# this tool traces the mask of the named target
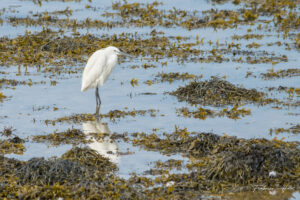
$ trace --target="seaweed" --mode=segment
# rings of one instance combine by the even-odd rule
[[[136,110],[134,109],[130,111],[131,110],[124,109],[126,110],[112,110],[107,113],[103,114],[99,114],[99,116],[97,117],[103,118],[108,118],[111,120],[115,120],[120,118],[124,118],[128,116],[136,117],[138,115],[145,116],[143,115],[150,114],[150,116],[155,116],[158,111],[158,110],[151,109],[147,110]],[[46,120],[45,122],[46,124],[50,123],[61,122],[66,122],[79,123],[87,121],[95,121],[98,119],[97,118],[95,115],[91,114],[74,114],[74,115],[63,117],[58,118],[55,120]]]
[[[12,127],[4,127],[2,131],[0,131],[0,133],[2,136],[9,137],[13,135],[13,131],[14,131],[16,130]]]
[[[239,109],[239,107],[238,105],[234,105],[231,109],[227,108],[222,109],[221,111],[216,111],[208,109],[203,108],[200,106],[198,107],[196,111],[191,111],[187,108],[186,107],[179,109],[177,109],[177,112],[179,116],[181,115],[185,117],[191,117],[199,119],[204,120],[208,117],[212,117],[210,118],[217,117],[221,117],[225,116],[232,119],[239,119],[242,117],[244,117],[251,114],[251,111],[252,110],[243,108]]]
[[[49,143],[52,145],[57,146],[63,144],[70,144],[75,145],[88,143],[90,142],[86,137],[86,136],[81,130],[77,129],[68,129],[67,131],[63,132],[55,132],[51,134],[45,135],[36,135],[32,137],[33,141],[40,143]]]
[[[270,134],[271,136],[274,132],[277,135],[281,133],[288,133],[299,134],[300,132],[300,124],[296,124],[298,125],[295,125],[289,128],[278,128],[270,129],[269,135]]]
[[[186,101],[192,104],[196,104],[216,106],[229,105],[235,104],[250,103],[258,103],[262,104],[265,100],[264,96],[266,95],[261,92],[259,92],[255,89],[250,89],[250,90],[240,87],[238,87],[228,82],[229,81],[222,80],[216,77],[214,77],[207,81],[200,81],[202,82],[194,81],[190,82],[187,86],[180,87],[175,91],[171,92],[170,94],[175,96],[181,101]]]
[[[156,81],[163,82],[167,82],[171,83],[175,80],[183,80],[181,81],[190,80],[195,80],[203,77],[201,76],[203,75],[197,76],[193,74],[185,73],[174,72],[168,73],[166,73],[162,72],[157,74],[155,79],[153,80]]]
[[[220,136],[210,133],[205,133],[189,132],[185,129],[180,129],[176,128],[175,132],[170,134],[163,133],[164,138],[160,138],[155,134],[134,133],[132,141],[134,145],[139,145],[149,150],[155,150],[167,155],[171,154],[180,153],[188,158],[192,161],[185,166],[191,171],[189,173],[179,174],[171,174],[163,167],[166,165],[160,164],[163,168],[156,170],[156,175],[162,175],[154,180],[159,183],[163,183],[174,182],[173,189],[174,192],[179,191],[208,191],[214,193],[226,192],[251,191],[266,187],[276,189],[276,188],[287,187],[294,189],[299,189],[300,151],[298,147],[299,143],[295,142],[285,142],[280,140],[252,139],[245,139],[229,136]],[[270,176],[271,172],[276,173],[276,176]]]
[[[25,149],[24,143],[25,141],[17,136],[15,136],[15,137],[3,140],[0,139],[0,155],[11,154],[17,154],[22,155],[24,153]]]
[[[117,168],[115,164],[111,163],[108,159],[101,156],[95,151],[88,148],[79,148],[75,147],[67,152],[60,158],[51,158],[47,160],[43,158],[33,158],[26,162],[19,161],[14,159],[7,158],[0,156],[0,183],[0,198],[20,199],[45,198],[45,199],[62,198],[94,198],[98,199],[109,198],[118,198],[122,193],[123,199],[129,199],[140,194],[124,180],[116,177],[112,174]]]
[[[33,158],[17,169],[15,175],[18,177],[21,184],[27,184],[29,183],[39,185],[52,185],[56,183],[69,185],[73,185],[80,182],[89,180],[92,181],[100,180],[107,174],[112,172],[117,169],[115,165],[92,149],[86,148],[80,148],[76,147],[63,154],[60,159],[54,159],[46,160],[43,158]]]
[[[25,184],[27,183],[39,185],[52,185],[56,183],[63,184],[74,184],[81,180],[83,176],[87,176],[88,172],[85,168],[81,167],[78,163],[67,160],[46,160],[43,158],[32,158],[18,169],[16,171],[16,176],[21,184]]]
[[[281,78],[290,77],[295,77],[300,76],[300,69],[294,68],[290,68],[290,69],[274,71],[274,69],[269,70],[267,73],[261,73],[262,78],[267,79]]]

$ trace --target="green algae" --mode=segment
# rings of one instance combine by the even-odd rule
[[[176,96],[180,101],[186,101],[192,104],[210,105],[215,106],[228,105],[237,104],[238,105],[242,103],[263,103],[265,100],[263,92],[259,92],[255,89],[247,89],[240,87],[238,87],[224,80],[218,78],[214,77],[207,81],[197,82],[199,81],[191,81],[188,85],[181,87],[174,91],[169,94]]]

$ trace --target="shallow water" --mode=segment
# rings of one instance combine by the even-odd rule
[[[107,113],[111,110],[123,110],[127,108],[131,110],[157,110],[156,116],[128,116],[114,121],[107,118],[103,119],[111,133],[129,133],[140,132],[151,133],[155,127],[159,134],[174,131],[175,125],[181,128],[186,128],[190,131],[212,132],[221,135],[225,134],[245,138],[265,138],[269,139],[285,137],[285,141],[300,141],[300,134],[283,133],[270,135],[269,130],[275,128],[288,128],[299,123],[300,107],[284,107],[280,109],[274,109],[271,105],[259,106],[252,104],[242,106],[251,110],[251,114],[236,120],[225,117],[208,118],[203,120],[178,116],[175,110],[184,107],[195,109],[186,102],[178,102],[177,98],[165,93],[176,90],[180,86],[186,85],[189,81],[179,81],[155,83],[149,86],[143,82],[153,80],[158,72],[186,72],[197,75],[203,75],[202,80],[206,80],[213,76],[225,77],[231,83],[244,86],[246,88],[254,88],[267,93],[267,87],[300,87],[299,77],[290,77],[265,80],[260,77],[260,73],[265,73],[270,69],[278,70],[292,68],[299,68],[299,51],[294,49],[286,50],[284,45],[280,46],[267,46],[267,43],[280,41],[288,43],[293,42],[289,39],[277,38],[278,32],[267,32],[253,29],[257,26],[251,26],[253,34],[270,34],[257,42],[256,39],[234,41],[241,44],[242,49],[254,41],[263,45],[254,51],[265,51],[277,55],[288,55],[288,62],[281,62],[275,65],[270,63],[254,64],[232,62],[210,63],[202,63],[186,62],[182,64],[173,59],[164,58],[168,62],[167,66],[163,66],[158,62],[145,60],[141,57],[131,60],[125,60],[115,69],[106,83],[99,89],[102,102],[101,113]],[[60,156],[72,147],[72,145],[53,146],[31,141],[33,135],[49,134],[55,131],[63,131],[69,128],[76,128],[83,129],[81,123],[67,123],[45,124],[45,120],[53,120],[60,117],[83,113],[95,113],[95,103],[94,90],[90,90],[84,93],[80,93],[82,64],[71,67],[79,73],[69,74],[53,75],[49,73],[38,72],[35,68],[28,68],[27,73],[23,66],[19,72],[17,66],[1,66],[0,70],[6,74],[0,74],[0,78],[23,80],[36,82],[45,81],[45,84],[3,86],[0,91],[8,97],[0,105],[0,131],[5,127],[13,127],[17,136],[29,139],[25,144],[26,150],[23,155],[17,155],[11,154],[6,156],[26,160],[35,157],[45,157]],[[40,26],[33,26],[27,27],[23,25],[15,27],[5,22],[8,17],[25,17],[33,13],[50,12],[58,10],[64,10],[67,6],[74,11],[70,18],[84,19],[88,17],[92,19],[102,19],[101,13],[111,9],[111,1],[105,1],[89,3],[85,1],[74,3],[70,2],[66,3],[55,1],[45,2],[41,7],[31,1],[7,0],[2,0],[0,7],[6,9],[1,16],[4,22],[0,27],[0,37],[14,38],[18,35],[24,34],[26,30],[34,32],[43,30]],[[183,36],[190,37],[189,40],[195,41],[196,35],[204,39],[204,45],[198,47],[202,49],[212,49],[207,41],[212,40],[214,46],[217,39],[220,44],[233,42],[232,35],[245,35],[250,26],[243,25],[233,29],[221,29],[205,28],[189,30],[178,27],[171,28],[159,27],[117,27],[109,30],[93,28],[88,29],[78,29],[80,34],[90,33],[98,36],[104,34],[110,35],[125,32],[138,32],[146,37],[154,28],[158,31],[163,31],[166,36]],[[153,162],[160,160],[165,161],[172,158],[188,161],[188,159],[178,155],[166,156],[157,152],[147,151],[139,147],[134,147],[130,144],[120,140],[115,145],[109,144],[117,152],[133,152],[128,155],[117,154],[112,160],[116,162],[119,168],[118,175],[127,178],[133,171],[140,175],[152,166]],[[208,1],[202,1],[188,0],[183,2],[167,0],[161,8],[170,9],[174,6],[181,9],[193,11],[196,7],[199,11],[211,9],[237,9],[241,6],[235,6],[230,2],[223,4],[215,4]],[[143,67],[132,69],[131,66],[136,65],[140,66],[145,63],[155,64],[157,68],[144,69]],[[273,97],[284,99],[288,97],[287,93],[274,91]],[[138,79],[138,85],[134,87],[129,83],[132,78]],[[97,11],[85,8],[86,4],[97,7]],[[295,192],[289,199],[300,198],[299,192]],[[256,77],[245,77],[250,70]],[[292,101],[299,101],[299,96],[295,95]],[[55,86],[51,85],[52,80],[58,81]],[[66,29],[66,34],[72,33],[71,29]],[[53,26],[53,30],[59,30],[59,28]],[[153,95],[145,95],[145,93],[153,93]]]

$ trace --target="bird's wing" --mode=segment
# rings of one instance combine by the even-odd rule
[[[102,50],[99,50],[92,54],[92,55],[88,60],[87,64],[84,70],[82,78],[82,86],[81,91],[85,91],[89,88],[94,84],[95,84],[97,80],[101,75],[102,74],[104,69],[106,66],[106,57]]]

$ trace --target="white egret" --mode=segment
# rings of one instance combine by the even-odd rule
[[[98,115],[101,103],[100,97],[99,94],[98,87],[103,85],[107,79],[116,65],[118,60],[118,55],[120,55],[131,56],[122,52],[117,48],[112,46],[110,46],[105,48],[98,50],[92,54],[88,60],[83,72],[82,79],[81,91],[84,92],[89,89],[92,88],[96,88],[95,94],[96,96],[96,115]]]

